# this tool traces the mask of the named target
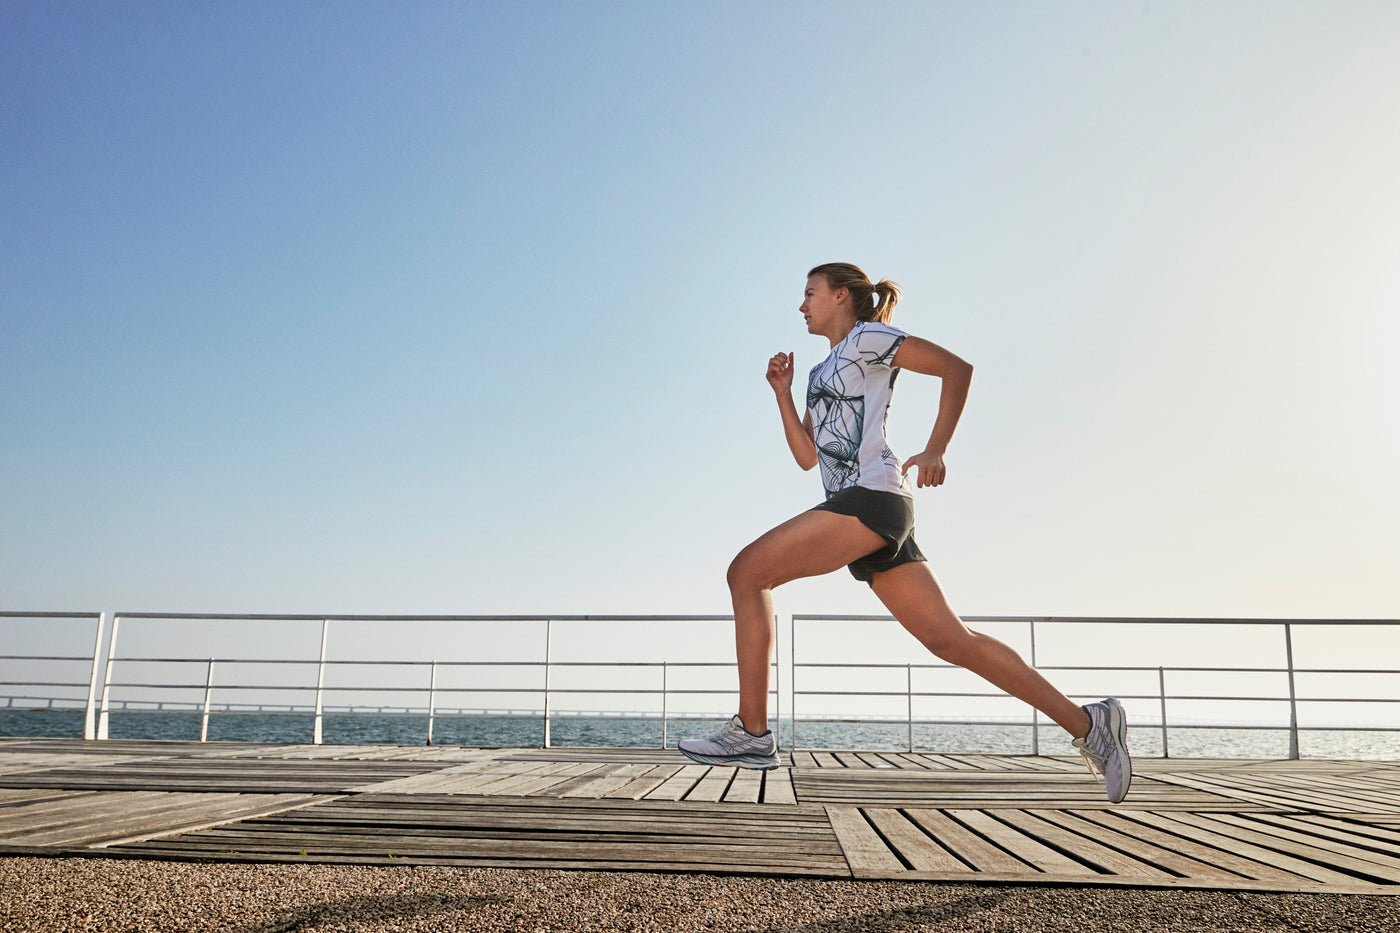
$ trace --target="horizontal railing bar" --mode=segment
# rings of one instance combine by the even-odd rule
[[[457,615],[285,614],[116,612],[113,616],[125,619],[170,620],[284,621],[522,621],[733,621],[733,615],[636,614],[582,615]],[[1201,618],[1117,616],[964,616],[964,621],[975,622],[1058,624],[1073,623],[1109,624],[1280,625],[1395,625],[1400,619],[1363,618],[1349,619],[1233,617]],[[794,621],[894,621],[893,616],[874,614],[803,614],[792,615]],[[0,618],[49,618],[94,619],[100,617],[101,612],[49,612],[0,611]]]
[[[1051,665],[1037,664],[1036,669],[1041,671],[1078,672],[1171,673],[1194,673],[1285,674],[1289,672],[1288,668],[1177,667],[1169,666],[1115,666]],[[794,669],[912,669],[916,671],[952,670],[960,669],[958,665],[947,664],[880,662],[863,663],[853,662],[796,662],[791,665]],[[1331,668],[1324,669],[1303,668],[1293,668],[1293,674],[1364,674],[1379,675],[1400,674],[1400,669]]]
[[[114,657],[114,663],[160,663],[205,664],[212,660],[220,665],[235,664],[277,664],[343,666],[360,665],[366,666],[479,667],[606,667],[732,668],[735,662],[655,661],[490,661],[366,660],[327,659],[324,663],[316,659],[243,659],[214,657],[190,658]],[[91,657],[60,659],[90,662]]]
[[[724,695],[737,693],[736,688],[720,689],[584,688],[550,687],[547,692],[561,694],[618,694],[659,695],[663,694],[704,695]],[[420,686],[402,687],[386,686],[321,686],[322,693],[425,693],[431,688]],[[437,693],[475,694],[480,693],[546,693],[546,687],[461,687],[457,688],[437,687],[432,689]],[[316,691],[317,686],[281,686],[230,684],[217,686],[220,691],[253,690],[272,692],[285,691]],[[204,690],[205,684],[112,683],[111,687],[182,690]],[[775,695],[777,690],[770,690],[769,695]],[[60,684],[44,686],[66,686]]]
[[[5,681],[0,681],[0,686],[24,686],[69,687],[88,688],[87,682],[60,682],[16,681],[9,682]]]
[[[21,655],[0,655],[0,661],[10,660],[23,661],[79,661],[91,663],[91,655],[83,656],[43,656]]]
[[[1214,695],[1138,694],[1122,693],[1116,697],[1121,700],[1140,700],[1250,702],[1289,702],[1293,700],[1299,703],[1343,702],[1350,703],[1400,703],[1400,697],[1386,698],[1332,697],[1297,696],[1291,698],[1287,695],[1273,696]],[[884,696],[939,698],[1006,699],[1008,695],[1003,693],[898,691],[838,691],[794,690],[793,696],[843,696],[847,697]]]
[[[509,622],[660,621],[664,622],[683,621],[733,621],[733,615],[694,615],[674,614],[652,615],[645,614],[583,615],[346,615],[324,614],[239,614],[118,612],[113,615],[121,619],[216,621],[305,621],[356,622],[360,621],[451,622]]]
[[[1282,626],[1287,625],[1400,625],[1400,619],[1343,619],[1237,618],[1130,617],[1126,616],[1086,617],[1074,616],[961,616],[964,622],[1060,624],[1123,624],[1264,625]],[[790,617],[795,621],[896,622],[892,616],[875,614],[794,614]]]

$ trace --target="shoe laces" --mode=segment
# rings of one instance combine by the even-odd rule
[[[1090,728],[1087,734],[1073,743],[1078,749],[1084,763],[1098,783],[1106,785],[1105,770],[1105,757],[1098,749],[1093,746],[1093,741],[1100,728],[1100,719],[1095,708],[1085,706],[1085,712],[1090,716]]]
[[[1081,757],[1086,766],[1099,784],[1107,784],[1103,774],[1104,762],[1103,758],[1089,749],[1087,743],[1079,747]]]

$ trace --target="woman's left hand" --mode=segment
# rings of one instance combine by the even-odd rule
[[[903,465],[902,472],[905,476],[913,466],[917,466],[916,485],[919,488],[942,485],[946,475],[946,468],[943,456],[937,453],[925,451],[910,458]]]

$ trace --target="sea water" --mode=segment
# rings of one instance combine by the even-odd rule
[[[784,748],[922,752],[948,754],[1034,754],[1032,729],[1028,724],[986,723],[949,725],[915,722],[911,731],[908,722],[807,722],[782,719],[780,737]],[[722,720],[671,719],[664,726],[658,719],[636,720],[611,717],[561,715],[550,717],[549,744],[555,747],[673,747],[679,739],[709,736]],[[1286,730],[1173,726],[1168,733],[1165,751],[1175,758],[1284,758],[1289,752]],[[432,745],[480,747],[539,747],[545,744],[544,724],[540,716],[469,716],[437,716],[432,723]],[[355,714],[325,715],[321,740],[327,745],[427,745],[429,722],[427,716]],[[311,743],[314,733],[314,716],[304,713],[211,714],[207,740],[211,742]],[[1303,758],[1400,760],[1400,733],[1375,731],[1301,730],[1298,751]],[[116,711],[109,713],[109,738],[134,740],[199,741],[202,717],[198,712]],[[85,713],[81,710],[45,709],[0,709],[0,737],[82,737]],[[1155,724],[1142,724],[1132,729],[1129,745],[1136,756],[1157,757],[1164,755],[1162,730]],[[1039,754],[1074,754],[1067,737],[1057,726],[1039,727]]]

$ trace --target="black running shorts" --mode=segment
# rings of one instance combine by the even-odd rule
[[[873,574],[890,570],[905,563],[927,560],[913,538],[913,504],[910,498],[894,493],[872,490],[854,485],[838,492],[812,510],[822,510],[855,517],[887,542],[886,546],[848,565],[851,574],[858,580],[871,583]]]

